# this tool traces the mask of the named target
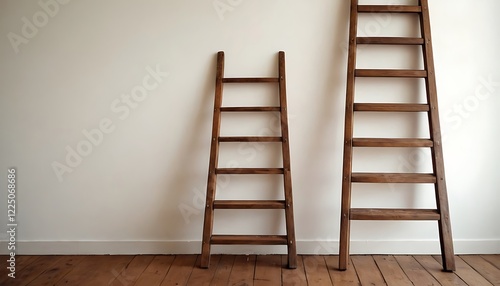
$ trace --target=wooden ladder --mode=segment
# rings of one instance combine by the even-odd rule
[[[359,5],[357,0],[351,0],[348,63],[348,75],[347,79],[343,171],[340,238],[339,269],[346,270],[349,258],[350,228],[350,220],[436,220],[438,224],[440,243],[444,271],[455,271],[454,255],[445,177],[439,119],[436,83],[433,56],[428,4],[428,0],[419,0],[417,5]],[[351,193],[352,183],[423,183],[434,184],[436,203],[436,209],[385,209],[351,208]],[[353,147],[417,147],[430,148],[431,152],[433,173],[358,173],[352,172]],[[353,138],[354,114],[358,112],[424,112],[428,115],[430,138],[425,139],[365,138]],[[424,78],[426,87],[427,103],[423,104],[387,103],[355,103],[355,81],[357,77]],[[424,70],[364,69],[356,69],[357,45],[418,45],[422,46]],[[399,37],[357,37],[358,21],[358,13],[411,13],[419,15],[420,23],[421,37],[417,38]]]
[[[202,245],[201,268],[209,268],[211,245],[242,245],[246,244],[255,245],[287,245],[288,255],[288,268],[296,268],[297,264],[296,243],[295,238],[290,160],[286,91],[285,64],[285,53],[280,50],[278,64],[278,77],[251,78],[232,78],[224,77],[224,52],[220,51],[217,56],[217,66],[213,123],[205,212]],[[286,235],[217,235],[213,234],[214,209],[281,209],[285,210]],[[215,200],[217,176],[220,174],[270,174],[283,175],[284,185],[284,200]],[[283,168],[218,168],[219,144],[220,142],[281,142],[282,148]],[[280,112],[281,136],[277,137],[260,136],[230,137],[220,137],[221,112]],[[277,83],[279,88],[279,106],[267,107],[222,107],[222,99],[223,87],[224,83]]]

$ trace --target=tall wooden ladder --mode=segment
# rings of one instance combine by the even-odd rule
[[[349,259],[350,225],[351,220],[434,220],[438,222],[438,226],[443,265],[445,271],[455,271],[454,254],[444,169],[440,128],[436,85],[428,4],[428,0],[419,0],[417,5],[359,5],[357,0],[351,0],[347,82],[346,99],[344,150],[342,186],[339,270],[346,270]],[[351,189],[353,183],[404,183],[411,184],[425,183],[434,185],[436,204],[436,209],[423,209],[351,208]],[[355,147],[413,147],[430,148],[433,173],[357,173],[352,171],[353,152]],[[428,116],[430,138],[421,139],[413,138],[353,138],[354,114],[359,112],[425,112]],[[425,78],[426,94],[427,100],[425,104],[395,103],[355,103],[355,80],[361,77],[397,78]],[[424,70],[365,69],[357,69],[356,64],[357,45],[418,45],[422,47]],[[357,37],[358,13],[412,13],[419,16],[421,36],[417,38],[401,37]]]
[[[220,51],[217,56],[217,64],[214,111],[210,158],[202,243],[201,268],[209,268],[211,245],[287,245],[289,268],[296,268],[297,262],[296,246],[294,225],[292,191],[287,110],[285,66],[285,53],[280,50],[278,64],[278,77],[244,78],[236,78],[224,77],[224,52]],[[285,213],[286,235],[227,235],[213,234],[214,209],[283,209]],[[260,175],[265,174],[282,175],[284,183],[284,200],[216,200],[216,192],[217,174],[247,174]],[[219,146],[221,142],[281,142],[283,164],[282,168],[218,168]],[[262,136],[230,137],[220,137],[221,112],[280,112],[281,136],[277,137]],[[271,83],[278,84],[279,90],[279,106],[265,107],[222,107],[223,86],[225,83],[229,84],[242,83]]]

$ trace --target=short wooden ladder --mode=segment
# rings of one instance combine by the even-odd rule
[[[224,245],[232,244],[237,245],[287,245],[288,257],[288,268],[297,268],[297,258],[294,226],[293,207],[288,128],[285,69],[285,53],[280,50],[278,64],[278,77],[244,78],[232,78],[224,77],[224,52],[220,51],[217,56],[217,63],[214,110],[212,135],[210,157],[203,232],[201,266],[203,268],[209,268],[211,245],[215,244]],[[283,209],[285,213],[286,235],[255,235],[213,234],[214,209]],[[218,174],[251,174],[256,175],[265,174],[282,175],[284,182],[284,200],[216,200],[216,183]],[[280,142],[282,147],[283,168],[218,168],[219,146],[221,142]],[[274,137],[264,136],[220,137],[221,112],[280,112],[281,136]],[[279,106],[263,107],[222,107],[223,84],[239,83],[265,83],[278,84],[279,90]]]
[[[340,238],[339,269],[343,270],[347,269],[349,259],[350,225],[351,220],[434,220],[438,222],[438,226],[443,265],[444,271],[451,271],[455,270],[454,254],[444,169],[436,87],[428,4],[428,0],[420,0],[416,6],[404,5],[359,5],[357,0],[351,0],[347,87],[346,98],[344,148]],[[436,209],[415,209],[351,208],[351,193],[352,183],[401,183],[414,184],[425,183],[434,185],[436,204]],[[432,159],[433,172],[428,174],[424,173],[357,173],[352,171],[353,150],[357,147],[407,147],[430,148]],[[354,114],[359,112],[424,112],[428,115],[430,138],[353,138]],[[425,79],[427,103],[423,104],[397,103],[355,103],[355,80],[360,77],[370,77],[421,78]],[[360,69],[356,68],[357,45],[417,45],[422,47],[424,70]],[[421,37],[416,38],[398,37],[357,37],[358,21],[358,13],[412,13],[419,16],[420,22]]]

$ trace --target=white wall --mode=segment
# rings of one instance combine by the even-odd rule
[[[300,253],[337,253],[338,247],[344,106],[347,59],[346,53],[349,1],[243,0],[95,1],[0,1],[0,143],[0,197],[1,253],[6,252],[7,168],[17,168],[17,236],[19,253],[199,253],[203,218],[202,213],[208,166],[213,100],[216,51],[226,51],[226,76],[270,76],[276,74],[277,52],[283,49],[286,53],[292,172],[298,249]],[[445,161],[455,247],[458,253],[500,253],[499,167],[500,155],[498,151],[500,88],[498,20],[500,1],[430,0]],[[352,251],[356,253],[438,253],[436,222],[352,222]],[[402,186],[356,186],[352,205],[387,207],[433,207],[432,189],[426,187]],[[378,171],[427,171],[429,160],[426,154],[413,150],[398,150],[396,157],[386,150],[360,150],[355,157],[354,169]],[[277,233],[283,231],[283,216],[278,212],[227,211],[226,215],[216,217],[216,230],[240,233]],[[425,118],[417,117],[399,119],[390,114],[357,117],[356,135],[426,136]],[[220,198],[279,198],[281,182],[270,177],[258,182],[255,177],[234,176],[221,179]],[[391,87],[386,80],[361,80],[358,86],[359,100],[422,100],[422,86],[410,80],[401,80]],[[275,147],[237,144],[226,148],[220,160],[220,165],[259,166],[279,164],[280,156]],[[359,67],[420,67],[416,50],[402,48],[403,53],[389,47],[360,49]],[[262,117],[252,122],[248,115],[224,117],[223,131],[227,134],[262,134],[276,131],[274,117]],[[409,19],[367,16],[362,20],[360,32],[373,35],[410,34],[415,32],[408,24]],[[256,95],[256,104],[271,104],[274,89],[267,87],[227,88],[225,104],[251,104],[250,96]],[[232,247],[216,247],[215,252],[284,253],[284,247]],[[106,133],[87,149],[85,132],[98,128],[102,124]],[[139,93],[147,87],[146,94],[128,108],[122,94]],[[87,156],[67,162],[68,148],[88,150]],[[66,166],[59,178],[54,168],[58,163]],[[39,25],[32,30],[22,19]],[[213,3],[231,8],[217,11]],[[49,15],[41,7],[48,2]]]

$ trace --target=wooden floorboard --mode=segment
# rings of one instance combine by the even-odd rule
[[[303,262],[304,266],[308,285],[315,285],[322,286],[333,285],[331,280],[324,256],[303,256]]]
[[[282,257],[282,285],[287,285],[304,286],[308,285],[307,280],[305,273],[302,256],[297,257],[297,269],[287,269],[288,261],[288,257],[284,254]]]
[[[338,256],[325,256],[325,261],[326,261],[330,276],[333,285],[337,285],[354,286],[361,285],[359,279],[355,270],[352,266],[352,261],[350,261],[350,264],[347,270],[343,271],[338,271],[338,263],[339,259]]]
[[[442,272],[441,256],[421,255],[352,255],[347,271],[338,271],[338,256],[298,255],[296,269],[287,269],[287,255],[212,255],[209,269],[199,268],[200,255],[139,255],[119,256],[105,255],[103,256],[16,256],[16,279],[8,277],[7,262],[8,256],[1,256],[0,286],[11,286],[26,285],[31,286],[58,285],[90,285],[94,286],[107,285],[124,286],[197,285],[203,286],[218,285],[258,286],[277,285],[319,286],[328,285],[354,286],[361,285],[445,285],[496,286],[500,285],[500,255],[464,255],[456,256],[456,272]]]
[[[256,256],[254,255],[246,256],[248,255],[239,255],[235,257],[232,269],[229,277],[229,281],[227,285],[245,285],[252,286],[254,281],[253,280],[255,268]]]
[[[415,285],[423,285],[436,286],[440,285],[438,281],[419,263],[417,261],[414,257],[410,256],[397,256],[395,257],[403,271],[411,281]]]
[[[454,273],[448,273],[443,271],[441,264],[436,261],[432,256],[415,256],[416,260],[443,286],[460,286],[467,285],[459,276]]]
[[[166,256],[160,255],[162,256],[155,256],[154,258],[137,280],[133,286],[156,286],[160,285],[169,271],[172,264],[176,256]]]
[[[385,281],[372,256],[352,256],[352,263],[358,275],[361,285],[387,285]]]
[[[401,268],[394,256],[382,256],[378,255],[373,257],[387,285],[392,286],[412,286],[413,284]]]
[[[488,261],[483,258],[479,256],[462,256],[461,258],[476,271],[480,274],[487,280],[494,285],[500,285],[500,269],[495,266]]]

